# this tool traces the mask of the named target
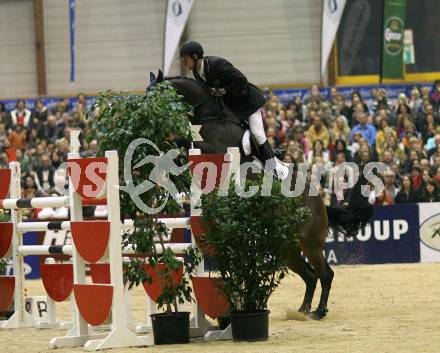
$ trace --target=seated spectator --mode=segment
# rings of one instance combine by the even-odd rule
[[[58,125],[57,119],[55,115],[49,115],[47,121],[39,130],[38,137],[42,140],[50,141],[53,142],[62,136],[63,130]]]
[[[354,91],[351,96],[352,97],[351,101],[351,105],[349,108],[347,116],[346,116],[350,125],[350,126],[354,127],[357,123],[357,117],[356,115],[362,112],[365,113],[369,113],[369,109],[367,105],[362,99],[360,93],[356,91]]]
[[[417,191],[419,192],[424,190],[426,184],[432,177],[430,170],[422,169],[421,177],[421,181]]]
[[[414,86],[411,91],[410,99],[409,101],[409,105],[413,118],[417,120],[418,111],[419,111],[422,105],[421,93],[417,86]]]
[[[5,131],[8,127],[8,124],[10,124],[10,116],[8,112],[6,110],[5,104],[0,102],[0,125],[2,125]]]
[[[303,133],[301,127],[298,126],[293,129],[293,130],[290,137],[291,141],[295,141],[301,149],[304,154],[307,154],[309,150],[308,146],[308,142]]]
[[[424,158],[420,159],[420,166],[422,169],[422,171],[425,171],[430,172],[430,163],[428,159]]]
[[[430,97],[431,99],[432,104],[434,107],[435,111],[439,111],[440,105],[440,80],[435,80],[434,85],[433,91]]]
[[[16,109],[12,110],[10,114],[10,121],[7,128],[11,129],[15,128],[18,124],[22,126],[26,129],[30,127],[32,122],[32,114],[30,110],[26,109],[26,104],[24,100],[23,99],[19,99],[16,105]]]
[[[440,166],[437,166],[435,170],[435,173],[433,175],[434,180],[436,181],[439,186],[440,184]]]
[[[35,176],[35,172],[29,172],[25,174],[23,178],[24,182],[22,184],[24,190],[33,190],[33,193],[38,197],[43,196],[47,196],[47,194],[43,195],[41,185],[38,184],[38,180],[36,174]]]
[[[384,186],[386,194],[388,195],[392,202],[390,203],[394,203],[395,196],[396,196],[398,191],[399,191],[395,183],[395,172],[390,169],[384,172]]]
[[[10,143],[10,146],[17,149],[17,148],[24,149],[26,146],[26,142],[27,138],[25,129],[24,129],[23,125],[15,125],[12,129],[11,133],[10,133],[8,138]]]
[[[310,150],[307,156],[307,162],[308,162],[310,166],[314,161],[316,157],[321,157],[323,161],[324,165],[325,163],[326,165],[330,158],[329,157],[329,153],[326,149],[325,151],[323,143],[321,140],[315,140],[313,144],[312,150]]]
[[[43,101],[39,99],[40,100],[37,100],[34,113],[34,119],[36,119],[36,124],[42,124],[47,121],[48,113],[48,108],[44,105]]]
[[[393,204],[393,199],[387,194],[385,190],[384,190],[378,195],[377,195],[375,200],[374,205],[380,205],[384,206]]]
[[[321,121],[320,116],[316,115],[313,120],[313,123],[307,131],[306,133],[306,137],[309,144],[309,146],[313,146],[315,141],[317,140],[321,140],[324,149],[327,149],[329,146],[330,139],[328,130]]]
[[[38,179],[37,184],[38,182],[46,193],[50,193],[54,190],[52,190],[55,185],[54,180],[54,174],[55,170],[51,165],[48,155],[43,155],[41,158],[39,166],[36,171],[36,174]]]
[[[363,164],[370,163],[368,162],[373,162],[375,159],[372,154],[371,149],[368,145],[369,144],[364,144],[360,146],[359,151],[357,151],[354,157],[354,162],[358,164],[358,165]]]
[[[412,124],[412,119],[409,114],[405,113],[398,113],[397,116],[396,131],[397,135],[400,141],[404,135],[404,133],[405,129],[408,124]],[[400,105],[399,108],[407,109],[405,105]]]
[[[52,152],[50,156],[51,161],[51,165],[56,169],[58,169],[63,162],[60,157],[58,151],[56,151],[56,150]]]
[[[19,148],[17,149],[16,150],[16,160],[19,164],[20,163],[21,174],[22,176],[29,172],[30,172],[31,161],[30,160],[27,154],[27,153],[24,152],[25,150]]]
[[[367,124],[367,116],[364,112],[360,112],[357,116],[359,122],[360,123],[353,127],[351,137],[352,135],[352,142],[354,139],[354,135],[359,132],[362,136],[368,143],[369,146],[373,146],[375,142],[376,136],[376,131],[375,127],[371,124]]]
[[[419,191],[419,197],[418,202],[440,202],[440,194],[438,188],[437,182],[432,178],[429,178],[426,182],[423,189]]]
[[[424,142],[425,141],[429,140],[429,139],[434,137],[437,132],[436,125],[437,127],[437,123],[436,123],[432,114],[426,115],[426,117],[425,124],[421,131]]]
[[[38,133],[37,129],[33,127],[29,132],[27,135],[26,140],[26,145],[28,149],[34,149],[40,142],[40,140],[38,138]]]
[[[412,187],[412,182],[411,177],[408,173],[402,177],[402,184],[395,198],[395,202],[396,204],[407,203],[413,203],[417,202],[417,197]]]
[[[331,141],[334,142],[337,140],[343,140],[346,144],[350,143],[350,137],[351,131],[346,121],[343,117],[344,116],[340,115],[336,117],[334,121],[331,125],[330,134]]]
[[[392,155],[392,161],[400,165],[402,165],[406,162],[407,158],[403,147],[402,144],[399,144],[397,138],[392,133],[387,139],[384,144],[383,147],[383,151],[382,155],[379,155],[379,160],[384,159],[385,159],[385,155],[386,151],[390,152]]]
[[[319,90],[319,88],[317,84],[313,84],[310,88],[309,92],[306,94],[303,100],[303,104],[306,105],[307,105],[312,102],[318,103],[325,101],[325,99],[321,94]]]
[[[349,152],[347,148],[346,143],[343,139],[337,139],[335,143],[331,147],[331,161],[335,162],[336,160],[337,155],[341,153],[344,155],[344,161],[349,162],[353,161],[352,160],[351,153]]]

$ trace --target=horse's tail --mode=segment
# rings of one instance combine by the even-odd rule
[[[358,233],[361,230],[369,223],[373,215],[373,207],[369,202],[367,197],[363,196],[361,192],[361,187],[367,183],[365,178],[362,173],[352,190],[348,205],[348,206],[340,208],[326,206],[327,212],[329,228],[341,233],[348,237],[355,237]]]

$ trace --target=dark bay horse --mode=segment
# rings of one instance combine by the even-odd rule
[[[361,176],[353,189],[348,207],[344,209],[326,208],[320,196],[309,196],[310,182],[306,183],[306,188],[302,195],[303,205],[311,209],[312,217],[310,222],[303,227],[300,236],[300,249],[292,249],[287,260],[288,267],[300,276],[306,284],[306,290],[303,302],[299,309],[299,311],[315,319],[321,319],[327,315],[327,303],[334,274],[324,257],[323,252],[329,226],[350,236],[354,235],[367,224],[372,215],[372,208],[366,199],[361,195],[360,187],[367,182]],[[193,107],[193,115],[190,122],[195,125],[202,125],[200,133],[204,142],[194,142],[194,147],[201,149],[202,153],[226,153],[228,147],[240,147],[243,135],[246,129],[240,122],[240,117],[225,106],[220,120],[218,116],[218,98],[211,96],[203,85],[196,80],[180,77],[164,78],[160,71],[158,77],[150,74],[150,87],[165,80],[170,81],[178,93],[183,96],[184,100]],[[320,280],[322,290],[319,304],[315,312],[310,312],[313,297],[318,279]],[[302,255],[301,251],[307,257],[308,263]],[[292,178],[293,186],[296,181]]]

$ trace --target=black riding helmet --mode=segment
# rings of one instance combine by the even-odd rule
[[[203,57],[204,53],[203,48],[200,43],[199,43],[195,41],[188,41],[183,44],[180,49],[180,53],[179,56],[180,58],[186,55],[193,57],[194,54],[198,55],[200,57],[198,58]]]

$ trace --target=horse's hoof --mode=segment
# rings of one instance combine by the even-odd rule
[[[322,308],[318,307],[316,311],[311,312],[308,316],[310,318],[315,320],[319,320],[323,319],[326,315],[328,311],[326,308]]]
[[[312,309],[308,306],[306,306],[302,305],[298,310],[298,312],[304,314],[304,315],[308,315],[310,313],[310,309]]]

